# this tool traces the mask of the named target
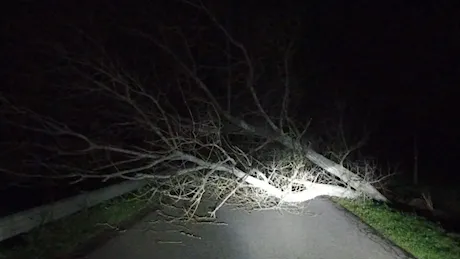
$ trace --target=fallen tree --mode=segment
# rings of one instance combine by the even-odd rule
[[[181,42],[187,59],[153,34],[138,30],[129,30],[134,34],[150,42],[169,58],[168,68],[175,72],[165,81],[159,78],[147,81],[124,69],[119,63],[111,62],[108,56],[97,59],[80,58],[69,55],[64,56],[69,65],[66,69],[78,80],[71,88],[65,89],[64,94],[88,103],[90,107],[80,106],[66,117],[57,120],[16,105],[7,98],[2,98],[6,123],[45,137],[32,140],[27,144],[35,152],[24,161],[22,169],[2,168],[3,173],[26,178],[66,179],[76,183],[89,179],[109,180],[114,178],[151,180],[150,197],[160,196],[189,201],[188,215],[193,215],[205,195],[221,200],[211,212],[212,217],[225,202],[263,207],[304,202],[323,195],[350,198],[366,196],[379,200],[387,200],[372,184],[370,180],[321,155],[303,141],[309,124],[299,127],[289,115],[289,104],[291,89],[289,82],[289,60],[292,54],[292,43],[285,47],[282,63],[283,81],[278,116],[268,112],[256,90],[256,69],[247,49],[231,35],[203,4],[186,3],[205,14],[224,36],[227,42],[239,52],[237,63],[245,68],[243,83],[227,85],[224,92],[220,86],[211,86],[198,71],[199,66],[188,41]],[[95,128],[76,123],[71,118],[77,115],[94,117]],[[236,97],[245,94],[248,98],[244,98],[245,104],[251,99],[252,110],[244,111],[235,105]],[[262,123],[256,123],[245,118],[262,118]],[[279,143],[283,148],[270,148],[271,143]],[[91,104],[103,104],[98,110]],[[182,35],[177,27],[173,31]],[[152,72],[156,77],[161,72]]]

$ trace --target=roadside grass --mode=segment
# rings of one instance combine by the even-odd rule
[[[414,214],[400,212],[383,203],[365,200],[359,201],[355,201],[343,199],[333,199],[339,204],[362,219],[366,223],[378,231],[384,236],[417,258],[430,259],[456,259],[460,258],[460,238],[453,235],[448,234],[438,225]]]
[[[130,193],[95,206],[72,215],[52,223],[47,224],[37,228],[29,232],[7,240],[0,243],[0,255],[7,258],[54,258],[69,254],[79,246],[107,230],[112,229],[122,232],[122,230],[117,230],[119,224],[136,216],[139,212],[152,204],[148,204],[144,199],[139,198],[140,191],[138,192]]]
[[[142,210],[153,206],[154,202],[148,203],[138,196],[144,191],[140,190],[111,200],[57,221],[35,229],[28,233],[13,238],[0,243],[0,255],[7,258],[53,258],[65,256],[105,231],[109,230],[123,232],[119,227],[121,223],[138,215]],[[397,211],[386,204],[367,200],[355,201],[335,198],[333,200],[359,217],[387,238],[417,258],[432,259],[460,259],[460,238],[446,233],[440,226],[414,214],[410,214]]]

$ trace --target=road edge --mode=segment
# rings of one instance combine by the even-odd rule
[[[57,258],[62,259],[69,259],[84,258],[90,253],[103,245],[112,239],[120,235],[120,230],[125,230],[129,229],[135,225],[144,218],[150,213],[158,208],[156,205],[150,205],[140,211],[130,218],[123,221],[118,225],[116,230],[114,229],[108,229],[103,231],[97,235],[84,242],[80,245],[70,252],[57,257]]]
[[[345,213],[346,214],[351,218],[362,223],[371,231],[373,235],[377,236],[385,242],[397,249],[401,251],[408,259],[419,259],[406,250],[402,248],[394,242],[388,238],[383,235],[383,234],[367,223],[358,216],[356,215],[351,211],[329,198],[324,198],[326,199],[332,203],[337,209]]]

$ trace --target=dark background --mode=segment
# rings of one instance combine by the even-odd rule
[[[259,62],[265,64],[269,73],[277,44],[284,44],[287,38],[295,39],[296,52],[292,60],[292,75],[298,94],[296,117],[313,118],[314,125],[326,118],[337,116],[336,102],[347,103],[346,122],[352,134],[359,135],[364,127],[370,131],[370,138],[361,151],[364,155],[376,157],[381,164],[400,165],[399,169],[409,180],[412,173],[414,137],[416,137],[419,153],[419,169],[421,182],[453,185],[460,180],[456,164],[459,146],[458,137],[458,106],[460,26],[460,9],[458,1],[208,1],[207,6],[235,37],[242,42],[255,57],[262,57]],[[2,1],[1,26],[2,93],[33,109],[59,117],[70,117],[81,126],[99,120],[90,117],[92,107],[84,113],[76,114],[66,107],[65,94],[58,91],[55,86],[66,84],[71,87],[73,78],[58,71],[66,65],[58,56],[63,47],[85,57],[92,57],[102,45],[107,52],[123,62],[130,71],[147,74],[153,64],[162,64],[164,57],[153,50],[151,44],[127,33],[126,28],[136,28],[157,33],[157,25],[174,25],[186,28],[213,27],[207,18],[196,10],[178,1],[32,1]],[[196,37],[196,46],[193,50],[210,65],[224,64],[226,60],[212,54],[213,42],[225,48],[224,36],[215,29],[205,29],[197,36],[193,30],[185,31],[188,37]],[[42,184],[37,192],[55,198],[60,197],[63,189],[73,194],[81,188],[58,188],[55,183],[49,186]],[[2,199],[2,206],[24,208],[27,201],[47,200],[34,196],[19,201]],[[31,194],[3,182],[3,197],[12,194]],[[4,127],[1,131],[0,142],[5,143],[20,136]],[[258,90],[276,89],[267,78],[261,77]],[[202,76],[212,82],[220,82],[219,77],[209,72],[203,72]],[[3,164],[11,163],[11,150],[3,150]],[[86,188],[98,187],[105,184],[87,183]],[[163,72],[165,79],[173,75]]]

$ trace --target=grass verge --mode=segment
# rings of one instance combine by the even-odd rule
[[[384,203],[369,201],[354,201],[342,199],[335,199],[333,200],[359,217],[366,223],[378,231],[384,236],[417,258],[432,259],[456,259],[460,258],[460,240],[458,237],[448,234],[438,225],[414,214],[403,213],[393,209]]]
[[[0,243],[0,253],[3,257],[10,258],[53,258],[71,255],[74,250],[107,231],[121,231],[119,228],[122,223],[134,217],[147,208],[152,206],[138,196],[141,191],[124,195],[62,219],[55,222],[44,225],[29,232],[4,241]]]
[[[153,203],[149,204],[138,196],[141,191],[116,198],[60,220],[35,229],[28,233],[13,238],[0,243],[0,255],[7,258],[53,258],[72,255],[75,250],[107,231],[123,232],[122,227],[124,222],[134,218],[142,211],[153,206]],[[391,208],[387,204],[370,201],[354,201],[342,199],[333,200],[356,215],[387,238],[417,258],[434,259],[460,259],[460,238],[447,234],[440,226],[414,214],[403,213]]]

